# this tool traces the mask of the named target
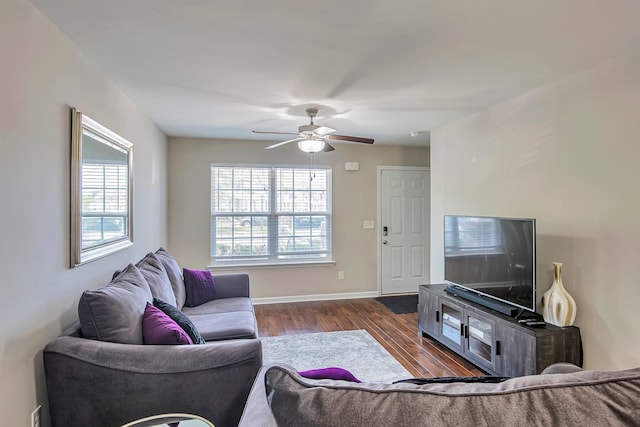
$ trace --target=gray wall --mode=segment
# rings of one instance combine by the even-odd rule
[[[82,290],[98,287],[109,280],[114,270],[140,258],[147,252],[165,244],[167,239],[166,161],[167,151],[166,137],[127,97],[101,74],[75,46],[28,2],[23,0],[3,0],[0,4],[0,56],[2,64],[0,75],[0,261],[2,298],[0,308],[0,415],[2,425],[29,426],[31,411],[39,404],[45,404],[46,394],[42,364],[42,350],[45,344],[77,321],[77,302]],[[73,269],[69,269],[70,121],[69,106],[74,106],[133,143],[135,164],[134,177],[134,246],[124,251]]]
[[[335,144],[336,151],[317,154],[316,164],[332,165],[333,198],[332,245],[336,264],[331,266],[277,267],[242,269],[251,273],[252,291],[253,298],[295,298],[316,295],[339,297],[377,291],[377,187],[376,174],[378,165],[429,166],[429,150],[425,148],[354,144]],[[276,149],[263,150],[269,143],[250,141],[232,141],[197,139],[169,138],[169,243],[172,252],[183,267],[204,268],[210,264],[210,163],[286,164],[310,165],[310,155],[301,152],[294,143]],[[360,162],[360,171],[345,171],[344,164],[347,160]],[[376,219],[376,229],[362,229],[364,219]],[[345,280],[338,280],[338,271],[344,271]]]
[[[576,325],[581,328],[586,367],[598,369],[620,369],[640,366],[640,337],[636,313],[640,297],[638,262],[640,256],[640,169],[637,162],[640,157],[640,57],[617,59],[533,91],[437,130],[432,135],[431,157],[432,169],[432,218],[431,281],[437,282],[443,279],[443,214],[471,214],[493,216],[533,217],[537,219],[537,288],[539,297],[549,288],[553,279],[552,261],[563,262],[564,285],[577,302]]]

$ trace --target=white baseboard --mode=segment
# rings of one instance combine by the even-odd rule
[[[379,296],[378,291],[368,291],[366,292],[340,293],[307,295],[290,296],[274,297],[252,298],[252,303],[255,305],[265,304],[284,303],[296,302],[317,301],[349,299],[364,298],[374,298]]]

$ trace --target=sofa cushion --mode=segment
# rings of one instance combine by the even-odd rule
[[[252,394],[247,405],[249,414],[259,402],[250,401],[255,397],[262,399],[269,405],[270,413],[262,413],[261,420],[273,416],[277,425],[300,425],[309,426],[332,425],[365,425],[369,426],[412,425],[446,426],[509,425],[529,424],[534,425],[564,424],[569,425],[637,425],[637,397],[640,392],[640,368],[616,372],[586,371],[564,374],[537,375],[514,378],[497,384],[473,383],[430,384],[422,386],[410,384],[352,384],[329,380],[306,380],[289,368],[273,366],[264,371],[264,381],[256,380],[266,385],[264,397]]]
[[[144,344],[153,345],[170,345],[193,344],[193,342],[187,333],[173,320],[161,310],[148,303],[147,302],[142,322],[143,330],[143,338]]]
[[[196,327],[187,316],[175,307],[161,300],[154,298],[153,301],[153,305],[162,311],[180,326],[189,336],[194,344],[204,344],[205,341]]]
[[[252,312],[242,312],[216,313],[212,314],[194,315],[189,317],[205,340],[210,341],[241,338],[257,338],[256,325],[256,321]]]
[[[188,316],[200,315],[203,314],[224,313],[228,312],[243,311],[252,313],[254,312],[252,303],[250,299],[245,297],[237,297],[231,298],[218,299],[207,302],[196,307],[183,307],[182,312]]]
[[[136,265],[141,271],[148,283],[153,297],[164,301],[177,307],[177,302],[173,291],[172,286],[166,271],[160,259],[154,253],[149,253],[140,261]]]
[[[216,299],[216,289],[213,277],[210,271],[206,270],[194,270],[183,268],[183,274],[186,292],[186,297],[185,306],[190,307],[195,307],[212,300]]]
[[[130,263],[125,269],[108,284],[96,290],[87,290],[83,292],[78,305],[78,312],[82,334],[87,338],[125,344],[143,344],[142,319],[147,302],[152,302],[152,296],[149,286],[139,269]]]
[[[176,300],[176,306],[180,309],[184,306],[186,298],[186,292],[181,268],[171,254],[165,249],[161,247],[154,253],[162,263],[169,278]]]

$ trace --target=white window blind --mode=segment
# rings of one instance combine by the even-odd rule
[[[211,259],[214,265],[237,264],[331,261],[331,169],[320,167],[275,167],[212,164],[211,169]]]
[[[447,217],[447,221],[445,221],[445,252],[470,252],[476,250],[481,250],[485,251],[488,249],[497,251],[501,250],[501,232],[499,224],[497,220],[492,218],[485,218]]]
[[[126,223],[128,208],[128,164],[91,163],[82,163],[82,250],[87,249],[127,237],[128,228]]]

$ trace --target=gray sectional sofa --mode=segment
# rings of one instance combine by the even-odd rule
[[[563,363],[549,366],[539,375],[512,378],[500,383],[435,383],[420,385],[407,383],[389,384],[359,384],[333,380],[314,380],[301,377],[291,367],[283,365],[271,365],[263,367],[255,382],[239,425],[243,427],[312,426],[365,426],[369,427],[462,426],[476,427],[483,426],[640,426],[640,368],[615,372],[587,371],[573,365]]]
[[[213,422],[218,427],[237,425],[252,384],[262,364],[262,350],[249,291],[249,278],[247,274],[214,275],[216,298],[197,306],[185,307],[186,291],[181,269],[169,253],[162,248],[137,263],[115,273],[111,282],[96,290],[85,291],[80,299],[78,309],[80,325],[76,330],[49,343],[44,350],[44,362],[52,426],[117,426],[152,415],[171,413],[186,413],[198,415]],[[155,298],[165,301],[186,315],[206,342],[202,344],[178,345],[144,345],[142,319],[147,304]]]

